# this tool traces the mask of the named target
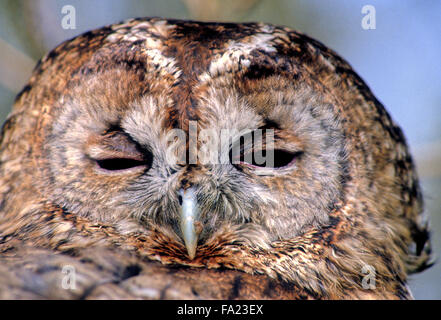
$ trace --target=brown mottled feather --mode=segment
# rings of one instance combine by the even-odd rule
[[[261,24],[221,24],[145,18],[131,20],[86,33],[57,47],[39,62],[28,84],[17,97],[13,110],[3,127],[0,150],[0,298],[20,298],[279,299],[411,299],[406,283],[408,274],[430,266],[430,244],[416,172],[402,132],[364,83],[345,61],[317,41],[287,28]],[[247,166],[225,178],[216,169],[199,163],[160,170],[161,164],[154,163],[158,177],[150,182],[157,187],[149,189],[145,181],[138,181],[139,173],[128,173],[127,179],[117,175],[101,177],[91,165],[78,162],[77,141],[83,153],[106,143],[130,144],[135,139],[139,145],[117,148],[119,152],[135,153],[151,141],[139,141],[157,133],[154,143],[161,143],[165,131],[181,127],[188,135],[189,121],[196,120],[202,128],[247,120],[247,114],[257,127],[274,127],[280,131],[278,138],[303,150],[310,161],[298,162],[298,169],[288,175],[260,176]],[[195,186],[207,207],[203,213],[203,233],[194,259],[190,260],[176,228],[177,188]],[[77,290],[64,290],[59,285],[64,265],[74,265],[80,280]],[[372,265],[376,272],[375,290],[362,288],[362,267]],[[122,127],[133,136],[110,140],[96,132]],[[117,202],[118,196],[132,191],[124,203]],[[298,112],[288,115],[283,105],[289,105]]]

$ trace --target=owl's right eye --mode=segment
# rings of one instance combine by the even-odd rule
[[[124,170],[132,168],[141,166],[145,166],[146,164],[144,161],[136,159],[122,158],[108,158],[110,159],[106,159],[96,160],[96,161],[100,168],[107,170],[113,171]]]
[[[95,161],[98,169],[105,172],[118,172],[125,171],[136,168],[143,169],[141,168],[147,169],[151,167],[153,157],[151,152],[140,147],[131,137],[121,130],[113,130],[101,136],[95,137],[90,139],[87,149],[88,156]]]

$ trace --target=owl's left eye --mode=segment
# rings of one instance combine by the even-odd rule
[[[108,158],[110,159],[106,159],[96,160],[96,161],[100,168],[107,170],[113,171],[129,169],[135,167],[143,166],[146,164],[145,161],[140,160],[136,159],[122,158]]]
[[[148,150],[144,150],[127,134],[121,130],[113,130],[97,137],[91,138],[87,149],[88,156],[94,161],[101,172],[125,171],[134,168],[150,168],[153,158],[152,154]]]

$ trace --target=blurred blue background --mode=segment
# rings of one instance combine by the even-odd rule
[[[432,220],[433,246],[437,257],[441,256],[441,11],[441,1],[371,1],[347,0],[341,1],[307,0],[165,0],[158,1],[120,0],[105,1],[95,0],[0,0],[0,122],[4,121],[11,108],[15,96],[25,84],[36,61],[56,45],[85,31],[128,18],[144,16],[159,16],[173,18],[226,21],[260,21],[289,26],[307,34],[333,49],[346,59],[368,84],[374,93],[404,130],[416,161],[426,202],[426,209]],[[410,285],[416,299],[441,299],[441,262],[430,269],[411,278]],[[361,25],[363,15],[362,8],[365,4],[374,6],[376,13],[376,29],[364,30]],[[66,4],[75,7],[76,30],[62,29],[61,22],[64,16],[62,9]]]

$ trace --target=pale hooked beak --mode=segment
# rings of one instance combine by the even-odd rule
[[[198,238],[198,234],[197,229],[195,225],[197,221],[199,212],[198,213],[197,201],[195,191],[193,188],[190,188],[186,190],[180,189],[178,194],[182,197],[182,201],[180,211],[180,219],[179,224],[180,228],[187,251],[190,259],[192,259],[195,257]]]

